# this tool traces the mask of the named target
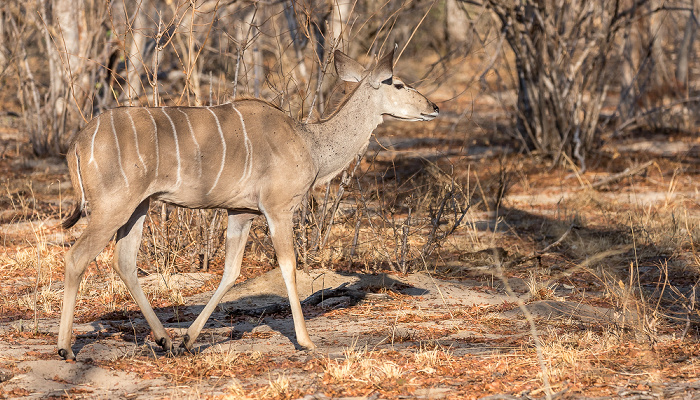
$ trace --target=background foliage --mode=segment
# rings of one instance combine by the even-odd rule
[[[96,114],[121,105],[215,105],[243,97],[260,97],[274,103],[302,122],[326,114],[338,97],[330,55],[337,48],[366,64],[398,43],[399,49],[397,68],[401,76],[439,103],[454,132],[471,118],[473,98],[488,99],[506,112],[471,120],[476,125],[493,125],[510,140],[507,146],[554,167],[575,167],[580,173],[596,162],[598,150],[607,139],[653,132],[692,131],[697,115],[697,0],[618,0],[609,2],[508,0],[463,1],[457,0],[357,0],[309,1],[137,0],[129,1],[9,0],[0,5],[0,75],[3,110],[19,117],[37,157],[62,155],[72,136]],[[357,162],[322,193],[313,193],[299,213],[298,250],[304,262],[356,256],[363,243],[373,242],[372,258],[381,265],[405,271],[431,255],[459,225],[470,206],[494,212],[508,188],[509,174],[505,165],[491,182],[471,184],[463,168],[439,159],[426,159],[422,166],[392,165],[357,178]],[[155,239],[146,246],[171,246],[166,265],[178,258],[198,259],[203,267],[223,248],[218,233],[224,220],[213,211],[191,212],[155,205],[150,232],[160,232],[161,244]],[[339,240],[352,242],[348,255],[332,249],[331,227],[350,226]],[[370,225],[376,232],[362,233],[363,219],[379,221]],[[364,160],[374,165],[382,165],[370,148]],[[377,243],[377,231],[392,233]],[[416,243],[408,239],[411,234],[421,235]],[[383,190],[366,189],[374,183]]]

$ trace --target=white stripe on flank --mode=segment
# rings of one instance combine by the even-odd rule
[[[95,162],[94,155],[94,147],[96,135],[99,129],[100,123],[100,118],[97,118],[97,121],[95,130],[92,137],[91,146],[91,155],[89,160],[89,164]]]
[[[211,193],[218,183],[223,171],[226,158],[226,144],[225,140],[219,120],[215,113],[208,107],[205,108],[211,113],[215,120],[221,140],[222,144],[222,156],[220,169],[214,182],[207,194],[208,195]]]
[[[129,183],[122,164],[121,157],[121,153],[117,135],[116,132],[114,124],[113,114],[114,110],[110,110],[110,116],[111,126],[113,133],[113,135],[115,140],[118,162],[119,168],[122,175],[125,181],[126,186],[128,187]]]
[[[76,173],[78,178],[78,182],[81,192],[81,203],[80,208],[82,211],[85,207],[86,202],[84,189],[82,179],[80,168],[80,161],[77,150],[77,146],[75,150],[76,162]]]
[[[161,107],[161,110],[168,120],[173,130],[173,137],[175,142],[175,146],[177,163],[177,177],[175,185],[176,188],[180,186],[181,182],[181,160],[179,147],[179,143],[178,139],[175,125],[173,121],[166,111],[165,107]]]
[[[125,109],[126,114],[130,121],[132,128],[134,136],[135,146],[138,158],[142,166],[143,172],[144,175],[147,171],[147,168],[140,152],[139,147],[137,132],[134,121],[131,115],[130,116],[129,108]]]
[[[188,114],[181,109],[177,108],[178,111],[183,114],[185,118],[188,125],[191,136],[196,149],[196,155],[198,166],[198,175],[201,179],[202,173],[202,167],[201,152],[200,147],[196,139],[194,131],[189,118]]]
[[[148,108],[144,108],[144,109],[148,114],[152,122],[154,129],[154,136],[156,155],[156,176],[158,176],[159,172],[159,146],[157,129],[157,125],[155,120],[153,116]]]
[[[236,109],[232,102],[231,104],[233,109],[238,115],[241,123],[244,136],[244,144],[246,152],[246,157],[244,169],[243,173],[241,177],[238,182],[239,185],[246,179],[250,177],[252,173],[252,143],[249,138],[247,132],[243,117],[239,110]]]

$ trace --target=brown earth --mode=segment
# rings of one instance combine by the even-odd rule
[[[87,272],[74,328],[77,362],[62,362],[55,352],[62,281],[62,256],[81,227],[67,233],[59,228],[60,217],[72,204],[65,166],[61,160],[36,160],[27,155],[27,145],[11,126],[2,129],[2,186],[6,194],[0,212],[2,252],[0,256],[0,398],[344,398],[348,399],[409,398],[544,398],[548,391],[560,398],[694,398],[700,396],[698,327],[695,295],[700,263],[697,247],[700,234],[700,140],[694,135],[624,139],[605,145],[599,163],[580,175],[570,170],[542,168],[542,164],[514,153],[505,140],[444,140],[450,114],[427,138],[402,130],[403,124],[385,124],[381,132],[395,134],[378,145],[376,161],[389,160],[399,166],[437,155],[479,171],[481,178],[496,176],[505,159],[512,183],[497,212],[484,206],[470,211],[461,229],[417,272],[405,274],[340,261],[298,272],[298,285],[302,300],[323,289],[340,289],[304,306],[309,332],[319,350],[312,352],[297,350],[282,280],[271,259],[247,254],[242,278],[211,317],[197,343],[195,354],[169,357],[156,346],[144,319],[110,270],[111,246],[105,250]],[[219,267],[215,262],[209,272],[170,271],[160,274],[145,267],[141,280],[166,328],[177,340],[202,308],[218,282]],[[624,170],[653,161],[639,173],[624,175]],[[622,172],[622,176],[593,189],[589,186]]]

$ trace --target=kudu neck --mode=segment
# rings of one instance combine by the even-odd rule
[[[320,122],[306,125],[306,129],[309,134],[309,145],[318,173],[316,184],[322,184],[329,181],[344,169],[360,154],[366,149],[372,132],[383,120],[371,88],[361,84],[338,110],[327,119]]]

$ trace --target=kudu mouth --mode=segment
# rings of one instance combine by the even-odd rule
[[[433,112],[431,113],[421,113],[421,120],[424,121],[429,121],[435,119],[439,114],[439,107],[435,104],[431,102],[431,104],[433,108]]]
[[[396,119],[406,121],[430,121],[436,118],[439,114],[439,107],[433,103],[429,102],[433,109],[433,113],[420,113],[418,117],[409,117],[399,116],[391,114],[386,114]]]
[[[420,120],[423,121],[430,121],[436,118],[439,114],[439,112],[432,112],[434,113],[426,114],[421,114],[421,116]]]

